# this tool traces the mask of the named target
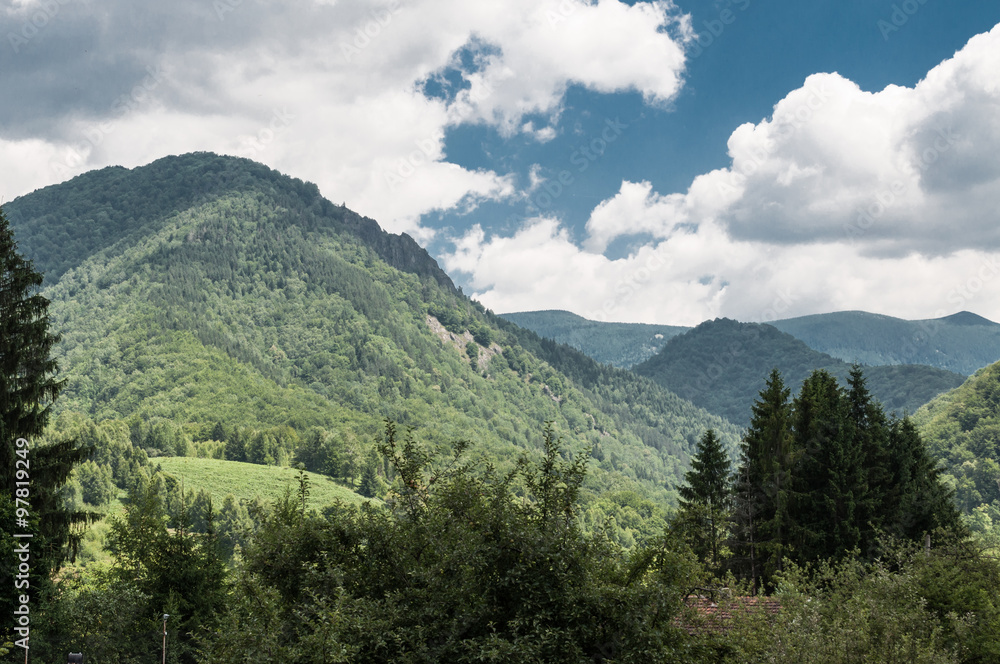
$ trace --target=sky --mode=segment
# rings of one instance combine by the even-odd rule
[[[318,185],[325,196],[420,242],[467,293],[498,313],[562,308],[594,320],[690,325],[721,316],[756,322],[843,310],[863,310],[911,319],[933,318],[967,310],[1000,320],[1000,2],[979,0],[691,0],[632,2],[613,0],[170,0],[0,0],[0,202],[108,165],[140,166],[167,155],[203,150],[245,157]]]

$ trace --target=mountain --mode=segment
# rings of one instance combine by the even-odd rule
[[[619,367],[628,368],[643,361],[657,352],[668,339],[691,329],[679,326],[600,322],[587,319],[567,311],[550,310],[546,311],[524,312],[501,314],[503,318],[532,331],[539,335],[576,348],[599,362]]]
[[[942,368],[969,376],[979,369],[1000,360],[1000,325],[978,315],[965,311],[942,318],[912,321],[858,311],[850,311],[807,316],[772,322],[773,326],[803,341],[810,347],[848,362],[857,362],[870,365],[921,364]]]
[[[1000,363],[995,363],[980,370],[959,387],[937,397],[914,414],[914,421],[932,453],[943,461],[955,490],[959,506],[967,512],[984,503],[993,505],[994,521],[1000,524],[1000,463]]]
[[[726,318],[703,323],[692,330],[669,340],[658,354],[633,368],[636,373],[648,377],[684,398],[739,425],[749,423],[752,405],[771,370],[777,367],[794,394],[813,369],[825,369],[844,382],[850,370],[848,363],[809,348],[806,344],[770,325],[738,322]],[[965,376],[937,368],[913,365],[868,367],[864,370],[870,392],[890,411],[914,411],[935,396],[962,383]]]
[[[162,159],[141,168],[104,168],[17,199],[4,206],[22,250],[44,272],[53,328],[63,335],[57,356],[67,382],[56,409],[81,413],[94,420],[120,419],[131,429],[133,442],[154,454],[190,454],[194,446],[237,460],[279,463],[321,455],[315,467],[340,467],[352,482],[387,418],[409,428],[436,453],[445,454],[454,440],[471,439],[478,456],[502,467],[539,445],[544,422],[552,421],[572,452],[593,448],[589,490],[635,491],[662,504],[672,500],[696,440],[706,428],[716,428],[732,450],[738,434],[733,426],[637,375],[600,365],[575,350],[549,343],[495,316],[461,294],[433,259],[408,236],[387,234],[375,222],[322,198],[317,188],[247,160],[200,153]]]

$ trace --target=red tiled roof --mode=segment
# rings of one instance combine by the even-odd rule
[[[733,617],[740,614],[747,615],[757,612],[761,612],[768,616],[775,616],[781,608],[779,599],[768,597],[733,597],[715,601],[704,596],[690,595],[685,600],[685,605],[694,610],[696,614],[693,619],[678,617],[676,624],[692,634],[699,633],[723,633],[728,631]]]

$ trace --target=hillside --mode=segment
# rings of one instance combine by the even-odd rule
[[[241,462],[191,457],[159,457],[151,460],[151,465],[182,481],[185,492],[208,492],[216,506],[220,508],[227,494],[232,494],[237,500],[242,499],[249,501],[256,497],[265,502],[274,502],[284,497],[289,491],[293,496],[299,488],[298,471],[291,468],[278,466],[265,466]],[[321,474],[306,472],[306,476],[309,480],[309,506],[318,509],[340,501],[347,504],[360,504],[368,500],[336,483],[330,478]]]
[[[550,339],[574,347],[599,362],[623,368],[628,368],[645,360],[655,354],[668,339],[691,329],[686,327],[663,325],[618,323],[592,321],[567,311],[551,310],[545,311],[508,313],[500,315],[505,319],[534,332],[540,337]]]
[[[670,339],[658,354],[632,369],[638,374],[648,377],[679,395],[739,425],[748,424],[752,405],[771,370],[776,367],[781,371],[787,385],[795,392],[814,369],[825,369],[842,381],[846,380],[850,367],[848,363],[809,348],[805,343],[769,325],[737,322],[726,318],[703,323],[691,331]],[[935,396],[962,383],[964,376],[932,367],[906,365],[864,368],[869,389],[888,411],[914,411]]]
[[[810,347],[848,362],[857,362],[868,365],[921,364],[942,368],[968,376],[977,370],[1000,359],[1000,325],[970,312],[963,312],[937,319],[911,321],[858,311],[850,311],[801,317],[772,322],[775,327],[803,341]]]
[[[419,438],[443,455],[455,439],[471,438],[475,454],[503,467],[540,443],[544,421],[552,421],[571,449],[594,448],[589,491],[630,487],[665,504],[672,499],[695,441],[707,427],[717,428],[731,449],[737,438],[732,425],[623,370],[612,374],[582,354],[551,352],[548,360],[520,344],[518,328],[499,320],[456,291],[450,280],[411,238],[383,233],[376,223],[322,198],[315,187],[246,160],[203,153],[166,158],[137,169],[106,168],[12,201],[5,207],[25,254],[46,271],[53,327],[64,336],[57,353],[67,383],[57,409],[128,422],[135,445],[165,451],[190,449],[191,442],[218,441],[231,460],[280,463],[306,457],[314,468],[353,482],[386,417],[419,430]]]
[[[939,396],[918,411],[914,416],[914,420],[933,454],[943,461],[955,489],[960,507],[967,512],[984,503],[993,505],[993,520],[1000,526],[1000,425],[1000,363],[996,363],[979,371],[958,388]]]

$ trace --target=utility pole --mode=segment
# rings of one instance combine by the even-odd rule
[[[163,622],[163,639],[162,660],[162,664],[165,664],[166,648],[167,626],[167,619],[169,618],[169,614],[163,614],[162,618]]]

